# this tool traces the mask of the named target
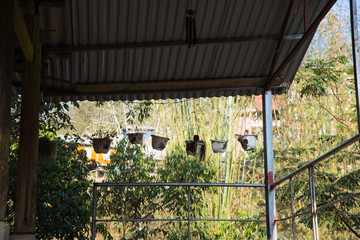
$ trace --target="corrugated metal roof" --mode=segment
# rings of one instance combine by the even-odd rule
[[[44,75],[67,81],[48,81],[44,100],[51,101],[86,100],[111,100],[184,98],[239,95],[256,95],[261,93],[262,87],[231,87],[211,89],[205,83],[203,89],[176,89],[169,91],[149,91],[140,88],[138,92],[127,92],[81,93],[76,90],[77,84],[147,82],[210,79],[267,77],[277,42],[275,37],[279,36],[290,0],[274,0],[270,1],[258,0],[135,0],[70,0],[70,7],[58,12],[46,8],[41,11],[44,28],[58,28],[52,32],[50,45],[44,48],[44,52],[61,52],[62,47],[71,54],[69,58],[47,58],[48,67]],[[295,46],[304,32],[303,1],[295,1],[285,33],[289,37],[284,39],[275,68],[279,67],[282,62]],[[196,9],[197,37],[200,43],[190,48],[184,44],[174,44],[185,40],[185,9]],[[300,50],[295,57],[280,74],[287,83],[291,83],[309,44],[310,38]],[[309,13],[311,23],[330,0],[310,0]],[[65,41],[64,32],[72,36],[72,45]],[[71,16],[71,35],[68,28],[66,16]],[[283,93],[285,89],[276,87],[274,94]],[[214,44],[208,41],[205,45],[201,40],[212,40],[216,40]],[[234,41],[225,41],[221,44],[221,39],[234,39]],[[123,44],[123,48],[110,45]],[[72,11],[65,15],[64,11]],[[63,26],[58,22],[64,22]]]

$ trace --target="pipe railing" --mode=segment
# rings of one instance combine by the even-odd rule
[[[308,163],[302,167],[298,169],[281,179],[272,184],[271,187],[274,188],[287,180],[299,174],[310,167],[311,167],[324,160],[332,156],[343,149],[356,142],[360,140],[360,133],[358,134],[346,141],[342,143],[336,147],[326,153],[322,155],[316,159]]]
[[[360,192],[356,193],[350,194],[349,195],[336,200],[330,202],[324,203],[316,208],[318,209],[316,210],[321,210],[326,208],[330,206],[332,206],[339,202],[341,202],[345,200],[360,196]],[[306,211],[301,213],[295,214],[294,213],[293,217],[292,216],[281,218],[275,220],[276,222],[278,221],[282,221],[287,220],[293,218],[294,217],[298,217],[307,214],[311,213],[311,210]]]
[[[303,215],[311,213],[312,214],[313,228],[313,239],[319,239],[318,226],[317,215],[317,211],[333,205],[344,200],[355,197],[360,195],[360,193],[355,193],[339,199],[323,204],[318,207],[316,203],[315,185],[314,168],[315,165],[330,157],[334,155],[338,152],[347,147],[360,140],[360,133],[346,141],[342,143],[336,147],[300,168],[289,174],[271,185],[271,188],[274,189],[281,184],[287,180],[289,180],[290,184],[291,198],[291,216],[274,220],[275,222],[290,219],[292,219],[292,225],[293,239],[296,239],[295,230],[295,218]],[[306,170],[307,168],[309,172],[309,183],[311,206],[311,210],[296,214],[294,214],[293,186],[292,184],[293,178],[301,173]]]
[[[118,183],[97,183],[95,182],[93,186],[93,196],[92,219],[92,235],[91,239],[95,240],[96,234],[96,223],[99,222],[150,222],[173,221],[177,221],[188,222],[188,240],[191,237],[190,232],[190,222],[203,221],[223,221],[246,222],[266,222],[266,220],[260,219],[212,219],[192,218],[190,217],[191,213],[190,204],[191,206],[191,196],[190,187],[237,187],[235,188],[244,187],[249,187],[260,188],[265,189],[265,184],[253,184],[231,183],[141,183],[124,183],[126,182]],[[124,187],[158,187],[162,186],[171,187],[187,187],[188,203],[188,211],[187,218],[165,218],[153,219],[149,218],[143,219],[96,219],[97,198],[98,188],[101,187],[115,187],[113,186]]]

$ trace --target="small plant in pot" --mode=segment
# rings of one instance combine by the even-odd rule
[[[47,137],[43,137],[39,138],[39,160],[43,162],[49,162],[54,161],[57,155],[57,145],[56,141],[53,141],[51,140]]]
[[[171,139],[164,137],[163,137],[156,135],[152,135],[152,148],[156,150],[160,150],[160,151],[164,150],[167,144],[167,142]]]
[[[99,154],[101,153],[105,153],[105,154],[109,152],[111,143],[112,143],[113,137],[117,136],[115,131],[108,132],[99,130],[100,131],[97,131],[89,137],[92,140],[94,151]]]
[[[241,144],[242,148],[246,151],[250,151],[254,149],[256,144],[257,135],[252,135],[247,133],[249,132],[246,130],[244,135],[236,135],[238,136],[238,140]]]
[[[202,140],[200,140],[198,135],[194,135],[193,138],[193,140],[187,140],[185,141],[186,145],[186,151],[188,155],[196,156],[200,154],[200,159],[203,160],[205,159],[206,147],[206,143]]]
[[[212,149],[214,153],[224,153],[226,149],[228,140],[209,140],[211,141]]]

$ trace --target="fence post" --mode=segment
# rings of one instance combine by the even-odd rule
[[[95,240],[96,236],[96,215],[97,199],[97,185],[98,184],[94,183],[93,188],[93,198],[92,215],[92,226],[91,233],[92,231],[91,238],[93,240]]]
[[[311,202],[312,215],[313,229],[313,238],[314,240],[318,240],[319,238],[318,228],[317,213],[316,196],[315,192],[314,173],[314,169],[312,165],[310,168],[309,166],[309,183]]]
[[[273,141],[273,137],[272,114],[272,94],[271,90],[264,92],[262,96],[263,116],[263,122],[264,144],[264,152],[265,186],[266,210],[267,234],[267,239],[273,240],[277,239],[276,222],[275,223],[276,214],[275,193],[275,189],[270,187],[274,182],[274,164]]]
[[[188,240],[192,239],[191,238],[190,229],[190,186],[188,186]]]
[[[360,101],[360,87],[359,83],[360,73],[358,68],[360,63],[359,44],[360,44],[359,40],[358,23],[357,4],[357,0],[350,0],[350,12],[351,26],[352,48],[354,74],[355,88],[356,105],[357,113],[358,131],[360,132],[360,105],[359,107]]]
[[[291,197],[291,209],[292,223],[293,239],[296,240],[295,227],[294,211],[293,196],[293,191],[292,178],[289,179],[290,183]]]

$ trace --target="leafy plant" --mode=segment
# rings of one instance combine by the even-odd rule
[[[150,117],[150,112],[152,108],[152,102],[150,101],[143,101],[137,102],[131,101],[127,101],[126,104],[128,107],[128,112],[125,114],[127,123],[132,124],[134,124],[137,120],[140,124],[144,122],[144,120]]]
[[[202,209],[206,207],[205,203],[203,199],[205,192],[214,190],[210,188],[182,188],[158,186],[159,187],[137,187],[124,186],[120,187],[102,188],[98,203],[98,213],[103,218],[130,219],[163,218],[182,218],[186,217],[188,206],[187,202],[189,190],[191,195],[191,207],[192,217],[198,216],[202,216]],[[216,172],[208,168],[208,164],[195,157],[188,157],[182,152],[177,151],[166,157],[162,166],[157,166],[154,159],[150,156],[145,156],[143,146],[135,145],[130,145],[127,140],[123,140],[118,144],[116,153],[111,156],[111,161],[108,167],[108,175],[107,182],[119,182],[123,183],[134,182],[211,182],[215,176]],[[138,222],[132,222],[130,221],[119,224],[115,224],[116,228],[122,235],[122,239],[136,239],[140,238],[149,239],[159,236],[168,239],[181,239],[188,234],[180,229],[182,223],[170,222],[154,225]],[[205,234],[205,229],[199,229],[192,232],[194,235],[202,233]]]
[[[116,131],[107,131],[100,129],[99,129],[89,136],[87,134],[87,138],[92,139],[99,139],[112,138],[116,136],[117,135]]]
[[[57,132],[62,129],[72,127],[69,116],[67,114],[68,104],[43,104],[40,108],[39,120],[40,122],[40,135],[47,141],[56,142],[58,147],[57,156],[55,160],[50,162],[39,161],[38,168],[37,195],[36,218],[37,216],[35,238],[44,239],[88,239],[90,230],[91,204],[91,193],[89,190],[91,183],[88,179],[89,169],[90,165],[84,153],[77,151],[77,144],[74,142],[66,142],[57,138]],[[16,182],[17,176],[20,121],[19,122],[21,103],[18,96],[12,97],[12,109],[11,142],[9,160],[9,197],[6,220],[10,225],[13,232],[14,221]],[[45,146],[41,147],[46,151]]]
[[[88,163],[85,154],[76,150],[76,144],[58,141],[58,152],[56,160],[51,162],[39,162],[38,171],[37,215],[36,237],[40,239],[51,239],[55,238],[60,239],[87,239],[90,230],[91,202],[91,196],[88,190],[92,183],[87,179],[88,175]],[[16,176],[17,172],[17,156],[18,140],[14,139],[11,146],[11,152],[9,162],[10,169],[9,178],[9,196],[7,220],[12,227],[14,222]]]

